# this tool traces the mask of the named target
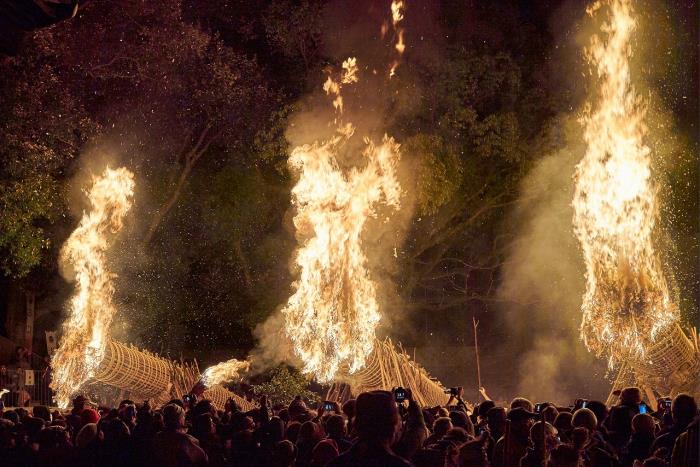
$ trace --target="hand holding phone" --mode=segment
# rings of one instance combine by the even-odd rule
[[[398,403],[402,403],[406,400],[407,396],[406,390],[404,388],[400,387],[396,387],[393,392],[394,394],[395,401]]]

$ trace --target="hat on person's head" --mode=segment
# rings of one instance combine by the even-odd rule
[[[387,391],[376,390],[362,393],[357,397],[355,407],[355,427],[360,437],[371,438],[386,438],[392,436],[396,430],[396,426],[399,421],[399,414],[395,399],[391,393]]]
[[[641,390],[637,387],[627,387],[622,390],[619,396],[621,404],[626,405],[636,405],[642,402],[642,395]]]
[[[307,412],[308,409],[305,403],[301,398],[297,396],[290,404],[288,410],[291,417],[295,418]]]
[[[81,422],[83,425],[91,423],[96,424],[100,420],[100,416],[98,412],[91,408],[85,408],[81,413]]]
[[[533,412],[531,412],[521,407],[517,407],[507,412],[507,419],[513,422],[521,422],[530,419],[535,419],[539,417],[539,415]]]

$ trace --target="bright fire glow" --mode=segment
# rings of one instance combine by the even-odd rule
[[[112,297],[114,290],[112,282],[115,275],[106,269],[106,253],[111,235],[121,229],[124,218],[132,203],[134,184],[134,174],[124,168],[113,170],[108,167],[100,177],[94,177],[87,194],[90,201],[91,210],[83,215],[78,227],[67,240],[61,252],[62,259],[73,266],[77,287],[69,305],[70,316],[64,324],[60,345],[52,359],[52,378],[51,387],[55,394],[55,400],[59,407],[67,407],[71,396],[85,382],[92,377],[103,358],[110,325],[115,311]]]
[[[392,25],[395,33],[396,41],[394,47],[397,52],[399,57],[404,53],[406,46],[404,40],[404,29],[400,24],[404,19],[404,11],[405,5],[403,1],[399,0],[394,0],[391,5]],[[399,58],[393,60],[390,66],[389,73],[389,78],[395,76],[396,70],[399,64]],[[384,37],[387,28],[386,24],[382,26],[381,36]]]
[[[392,21],[395,26],[404,19],[403,13],[404,2],[400,0],[394,0],[391,5]]]
[[[592,16],[599,11],[608,12],[600,33],[593,36],[585,55],[598,80],[598,99],[582,118],[587,149],[575,172],[574,230],[582,246],[586,267],[587,286],[583,301],[582,337],[587,347],[599,356],[608,356],[611,365],[625,357],[641,358],[660,331],[679,319],[679,311],[670,299],[668,286],[653,240],[659,210],[656,187],[651,177],[650,149],[644,142],[647,131],[644,121],[646,110],[645,104],[633,87],[630,74],[631,40],[636,25],[630,0],[608,0],[594,3],[587,11]]]
[[[250,363],[247,361],[242,361],[235,359],[231,359],[208,368],[203,374],[202,381],[207,388],[215,385],[237,380],[240,380],[242,376],[241,373],[249,371]]]
[[[339,162],[339,154],[355,133],[352,124],[339,122],[342,105],[341,87],[358,81],[356,59],[345,60],[340,80],[336,81],[329,77],[323,89],[332,97],[336,112],[337,134],[329,140],[296,147],[289,158],[290,168],[299,178],[291,193],[296,210],[294,221],[301,247],[296,252],[295,261],[301,275],[294,285],[296,290],[283,310],[286,332],[304,365],[303,370],[322,382],[332,379],[342,364],[347,364],[351,373],[361,369],[374,346],[375,330],[380,318],[375,285],[366,266],[367,259],[362,248],[362,236],[366,221],[375,214],[379,202],[398,210],[401,191],[395,170],[399,159],[399,145],[386,135],[379,146],[365,138],[366,146],[362,154],[364,166],[344,170]]]

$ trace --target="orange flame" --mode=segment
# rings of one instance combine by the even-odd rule
[[[232,359],[220,363],[206,369],[202,377],[202,381],[206,387],[211,387],[215,385],[241,379],[241,373],[249,371],[250,363],[249,361],[240,361],[236,359]]]
[[[582,246],[586,267],[587,288],[583,298],[581,334],[586,346],[596,354],[608,356],[610,365],[627,356],[641,358],[660,330],[679,320],[678,308],[670,301],[669,290],[653,240],[659,210],[656,187],[651,177],[650,149],[644,141],[648,130],[644,122],[646,110],[645,104],[632,85],[629,61],[632,53],[631,38],[636,25],[630,0],[609,0],[595,2],[587,11],[591,15],[607,6],[608,15],[601,28],[602,35],[595,34],[584,54],[598,77],[598,98],[596,104],[585,112],[582,120],[587,150],[575,172],[574,230]]]
[[[122,228],[124,218],[132,203],[134,186],[133,173],[124,168],[113,170],[108,167],[100,177],[93,177],[92,185],[87,193],[91,206],[90,212],[84,214],[78,227],[67,240],[61,252],[62,258],[74,267],[77,289],[69,304],[70,317],[64,324],[63,335],[58,348],[51,361],[53,373],[51,387],[55,393],[55,400],[59,407],[67,407],[71,396],[85,382],[94,375],[104,356],[106,342],[115,308],[112,302],[113,289],[112,280],[115,275],[106,269],[106,252],[109,245],[110,233],[115,233]]]
[[[343,63],[343,72],[338,82],[329,77],[323,88],[332,98],[336,111],[337,135],[329,140],[296,147],[289,157],[290,168],[299,178],[292,191],[293,203],[297,211],[294,221],[301,245],[297,251],[295,260],[300,272],[300,279],[293,284],[296,290],[283,310],[286,332],[304,365],[304,372],[314,374],[317,380],[324,382],[333,378],[341,364],[347,363],[352,373],[364,366],[366,358],[373,349],[376,326],[380,319],[375,286],[366,267],[367,259],[362,249],[362,235],[366,221],[376,214],[375,207],[379,202],[398,210],[401,189],[395,174],[399,156],[399,145],[387,135],[378,146],[368,139],[363,154],[365,165],[345,171],[340,168],[338,153],[355,132],[351,123],[342,124],[338,121],[343,109],[341,92],[342,86],[358,82],[356,59],[350,58]]]
[[[404,11],[405,5],[403,1],[399,0],[394,0],[391,4],[392,25],[395,33],[396,41],[394,47],[400,57],[404,53],[406,46],[404,40],[404,29],[400,25],[404,18]],[[389,78],[395,76],[397,68],[399,64],[399,58],[393,60],[390,66],[389,73]],[[384,37],[385,33],[385,27],[383,24],[382,28],[382,32],[381,36]]]

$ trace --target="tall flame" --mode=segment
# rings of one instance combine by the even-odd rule
[[[367,258],[362,248],[362,236],[367,219],[376,215],[376,206],[381,203],[394,209],[399,209],[401,189],[396,176],[396,168],[400,156],[398,143],[386,135],[378,146],[366,137],[363,155],[364,166],[343,170],[338,156],[356,131],[352,124],[342,122],[343,103],[342,90],[344,86],[357,83],[359,79],[356,58],[349,58],[343,64],[339,78],[328,77],[323,88],[331,98],[335,111],[336,135],[328,140],[296,147],[289,157],[289,167],[299,178],[292,192],[293,203],[297,211],[294,220],[301,246],[297,251],[295,261],[301,275],[294,285],[296,290],[283,310],[286,332],[293,344],[295,352],[302,361],[304,373],[312,373],[319,382],[330,381],[342,365],[348,364],[350,374],[361,369],[374,346],[375,330],[380,318],[375,285],[366,266]],[[403,2],[394,1],[391,10],[394,29],[403,18]]]
[[[115,308],[112,302],[113,289],[112,280],[115,275],[106,269],[106,253],[111,233],[115,233],[122,227],[124,218],[132,203],[134,184],[134,174],[124,168],[114,170],[107,168],[101,176],[93,178],[92,184],[87,193],[91,206],[90,212],[84,213],[79,225],[66,242],[61,253],[63,260],[71,264],[75,272],[77,289],[69,304],[70,317],[65,323],[59,348],[53,356],[51,363],[53,373],[51,387],[55,393],[55,401],[61,407],[67,406],[73,393],[92,376],[104,357],[105,345]]]
[[[630,65],[632,35],[636,25],[630,0],[596,1],[587,11],[591,16],[604,8],[608,13],[599,33],[593,36],[585,54],[598,79],[598,98],[594,106],[586,110],[582,119],[587,150],[575,172],[574,230],[582,246],[586,267],[587,286],[583,301],[582,337],[588,348],[598,355],[607,356],[612,366],[616,360],[627,357],[641,358],[660,331],[679,319],[679,311],[669,298],[669,289],[653,239],[659,211],[656,187],[651,176],[651,153],[644,141],[647,133],[645,122],[646,105],[632,85]]]

